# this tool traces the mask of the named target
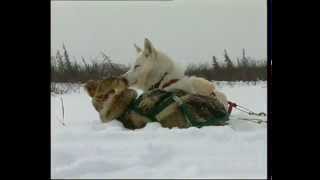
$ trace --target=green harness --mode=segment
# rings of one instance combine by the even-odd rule
[[[146,113],[141,111],[139,107],[139,105],[142,100],[142,95],[137,98],[139,99],[133,100],[133,101],[129,107],[128,111],[132,110],[133,111],[143,116],[144,116],[148,117],[150,121],[148,122],[159,122],[159,121],[156,117],[157,113],[158,114],[172,103],[176,101],[179,106],[181,111],[184,115],[186,122],[191,126],[200,128],[204,126],[208,126],[213,125],[217,126],[220,125],[228,125],[227,121],[229,120],[229,113],[216,117],[214,117],[200,121],[195,119],[195,118],[185,103],[173,92],[167,92],[155,106],[150,110]]]

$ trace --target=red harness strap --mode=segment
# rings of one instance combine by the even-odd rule
[[[229,105],[228,110],[229,115],[232,111],[233,107],[237,107],[237,104],[229,101],[228,102]]]
[[[179,81],[179,79],[173,79],[171,80],[163,85],[162,85],[161,89],[165,88],[171,85],[172,84],[177,83],[175,82]]]

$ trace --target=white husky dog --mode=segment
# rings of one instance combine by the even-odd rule
[[[225,106],[226,110],[228,109],[228,102],[226,97],[223,93],[218,91],[213,84],[207,80],[203,78],[193,76],[189,77],[185,76],[183,70],[179,68],[169,56],[155,48],[150,41],[146,38],[144,42],[144,48],[143,50],[135,44],[135,47],[138,54],[134,65],[122,76],[127,79],[129,83],[129,85],[143,90],[144,91],[150,90],[154,88],[160,88],[165,90],[176,89],[181,89],[188,92],[208,96],[212,95],[217,96],[218,100]]]

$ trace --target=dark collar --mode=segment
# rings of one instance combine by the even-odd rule
[[[161,83],[165,77],[166,75],[167,77],[168,73],[166,71],[159,81],[151,86],[148,90],[148,91],[159,88],[159,87]]]
[[[161,89],[163,89],[171,85],[172,84],[177,83],[175,82],[179,81],[179,79],[173,79],[171,80],[163,85],[162,85]]]

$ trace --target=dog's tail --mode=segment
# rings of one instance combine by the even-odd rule
[[[197,77],[191,77],[192,79],[193,87],[201,87],[201,89],[197,89],[197,94],[199,94],[207,96],[213,96],[217,97],[217,98],[224,106],[227,111],[228,109],[228,102],[227,98],[225,94],[217,90],[215,84],[203,78]]]
[[[229,106],[228,105],[228,100],[225,94],[217,90],[216,89],[213,93],[217,98],[224,106],[227,111],[228,109]]]

